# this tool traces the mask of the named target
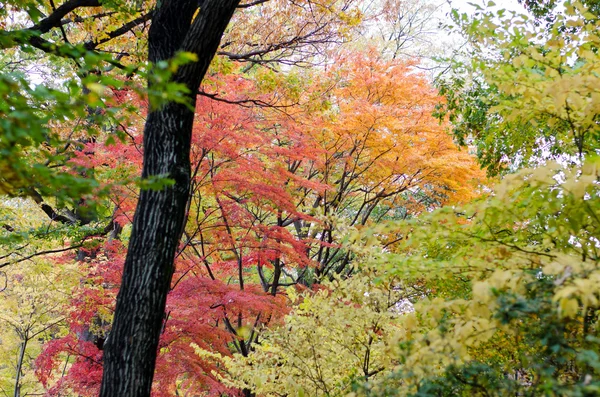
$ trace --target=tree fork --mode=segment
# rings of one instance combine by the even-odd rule
[[[197,16],[193,17],[198,8],[199,0],[163,0],[157,4],[149,34],[149,60],[153,63],[171,58],[179,51],[191,52],[197,56],[197,61],[181,67],[172,79],[189,87],[191,108],[183,104],[169,103],[157,109],[150,109],[144,130],[144,157],[142,177],[165,175],[174,180],[175,184],[159,191],[143,190],[138,201],[112,328],[105,344],[104,369],[100,397],[134,397],[150,396],[159,339],[167,296],[174,268],[174,257],[185,223],[185,212],[190,184],[190,150],[195,101],[199,86],[219,45],[221,37],[240,0],[203,0]]]

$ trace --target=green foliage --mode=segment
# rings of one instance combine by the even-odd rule
[[[429,296],[415,305],[416,322],[406,316],[403,326],[413,334],[410,339],[400,340],[394,356],[402,363],[392,375],[382,382],[373,382],[359,392],[370,396],[413,395],[484,395],[505,396],[518,394],[545,395],[595,395],[599,389],[600,356],[598,312],[600,305],[600,159],[588,159],[583,166],[569,169],[555,164],[532,170],[526,170],[505,179],[490,198],[463,210],[444,209],[400,226],[405,230],[410,229],[411,237],[405,241],[402,253],[389,258],[389,273],[406,280],[419,279],[430,288]],[[440,298],[435,289],[439,278],[450,278],[467,277],[470,281],[470,293]],[[436,247],[447,247],[446,252],[432,249],[425,241],[436,241]]]
[[[151,65],[147,74],[149,90],[146,92],[151,107],[158,108],[171,102],[187,104],[191,107],[190,94],[190,89],[183,84],[172,80],[173,75],[183,66],[197,60],[195,54],[183,52],[179,52],[172,59],[160,61],[157,64]]]
[[[558,2],[555,0],[517,0],[522,4],[533,14],[540,24],[543,20],[550,26],[555,22],[557,11]],[[597,16],[600,14],[600,2],[597,0],[581,0],[581,3],[587,7],[591,13]]]
[[[600,97],[597,92],[599,56],[597,49],[600,42],[600,21],[581,4],[566,2],[564,14],[557,15],[550,29],[541,28],[526,16],[508,15],[504,9],[496,13],[481,9],[472,17],[454,13],[455,20],[469,40],[468,62],[455,63],[454,76],[439,79],[439,87],[449,100],[439,113],[440,117],[448,115],[456,127],[455,134],[459,142],[464,144],[472,140],[484,165],[492,175],[513,166],[532,165],[545,159],[562,157],[571,161],[586,154],[595,152],[599,147],[600,130],[597,125]]]
[[[60,140],[48,127],[52,120],[69,119],[83,116],[83,109],[74,105],[70,99],[69,93],[51,89],[42,86],[32,87],[22,76],[2,74],[0,78],[0,96],[2,100],[0,106],[1,131],[0,140],[0,153],[2,157],[1,167],[0,192],[3,194],[14,193],[35,183],[46,190],[50,189],[55,190],[52,186],[54,179],[48,168],[35,166],[28,162],[25,152],[33,147],[37,147],[43,144],[50,146],[56,145]],[[38,155],[38,162],[53,161],[52,154],[42,150]],[[65,175],[55,175],[60,178]]]

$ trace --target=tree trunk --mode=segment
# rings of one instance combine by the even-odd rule
[[[159,339],[167,296],[174,268],[174,258],[185,222],[185,213],[190,183],[190,146],[194,112],[183,104],[169,103],[158,109],[150,109],[144,131],[144,152],[143,177],[162,175],[174,180],[175,184],[161,190],[143,190],[138,201],[112,328],[105,344],[103,381],[100,396],[105,397],[150,396]],[[195,53],[199,61],[180,67],[173,80],[186,85],[190,91],[190,103],[193,108],[200,83],[218,47],[222,35],[240,0],[163,0],[158,2],[149,34],[149,61],[154,62],[169,59],[179,50]],[[193,17],[200,4],[198,16]]]
[[[26,332],[22,342],[19,356],[17,364],[17,368],[16,375],[14,393],[14,397],[20,397],[21,393],[20,394],[21,387],[20,383],[21,379],[23,360],[24,362],[24,357],[28,341],[27,332]]]

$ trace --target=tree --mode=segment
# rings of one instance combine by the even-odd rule
[[[51,220],[69,225],[87,222],[80,216],[68,217],[61,215],[62,197],[58,201],[58,209],[51,207],[46,198],[54,194],[56,183],[71,187],[64,199],[78,203],[83,194],[89,195],[96,186],[91,170],[82,166],[88,150],[94,148],[97,138],[105,138],[95,126],[107,127],[115,134],[122,133],[121,121],[107,116],[119,110],[107,105],[110,101],[105,88],[135,87],[137,74],[145,76],[143,69],[135,62],[145,58],[140,50],[145,42],[131,39],[134,35],[143,36],[145,24],[152,18],[158,19],[160,28],[152,29],[149,59],[155,64],[148,73],[151,109],[149,113],[145,146],[147,153],[153,154],[154,148],[171,148],[173,152],[160,158],[144,162],[145,168],[143,178],[150,183],[157,178],[175,180],[175,186],[167,192],[141,194],[140,207],[150,198],[163,197],[171,204],[179,203],[179,216],[164,215],[172,224],[162,225],[168,232],[151,234],[156,238],[173,235],[166,251],[151,242],[151,247],[166,258],[173,256],[181,234],[189,187],[189,141],[194,104],[200,83],[235,6],[234,2],[203,4],[199,18],[194,15],[199,2],[172,2],[162,5],[160,10],[150,11],[143,5],[126,2],[112,2],[108,4],[86,0],[66,2],[57,8],[53,3],[17,2],[2,9],[3,22],[2,49],[18,54],[21,49],[32,52],[31,47],[52,55],[74,61],[75,71],[61,64],[68,76],[77,75],[69,84],[70,92],[29,89],[26,76],[15,83],[8,79],[7,91],[14,90],[26,93],[4,107],[11,133],[2,136],[2,146],[11,151],[5,165],[10,172],[4,172],[4,193],[33,196]],[[260,51],[248,38],[256,39],[258,27],[265,27],[260,18],[240,18],[238,27],[248,22],[254,25],[233,32],[233,37],[221,49],[222,56],[254,64],[284,62],[299,62],[298,51],[304,56],[342,38],[340,25],[353,26],[358,20],[358,15],[346,17],[343,11],[349,9],[349,3],[340,3],[341,12],[337,12],[337,4],[303,2],[284,7],[265,5],[264,9],[284,24],[293,19],[295,29],[287,29],[284,35],[269,34],[271,40]],[[68,125],[53,125],[64,134],[54,133],[49,123],[51,116],[67,118],[77,133],[80,119],[85,118],[86,130],[75,146],[72,142],[74,132],[65,132]],[[176,119],[181,114],[185,114],[183,130],[180,134],[178,128],[165,135],[161,125]],[[28,28],[10,22],[11,12],[25,12],[32,22]],[[176,51],[206,51],[200,62],[193,62],[188,54],[172,61]],[[112,214],[109,224],[117,234],[121,227],[115,219],[124,213],[118,206]],[[63,144],[65,148],[52,155],[38,148],[47,144],[52,147]],[[27,118],[32,101],[42,103],[35,118]],[[156,333],[161,327],[163,309],[154,313]],[[169,289],[171,266],[166,266],[162,283]],[[174,20],[173,7],[180,7],[177,11],[187,10],[185,18]],[[68,98],[78,98],[83,91],[83,100],[74,108]],[[45,157],[41,164],[30,161],[33,153]],[[157,143],[150,136],[157,130],[165,140]],[[13,242],[18,236],[10,225],[5,225]],[[106,361],[111,362],[111,343],[107,343]],[[118,80],[111,77],[113,70],[124,70]],[[58,105],[46,113],[45,100]],[[71,166],[76,167],[82,178],[73,178]],[[57,173],[50,170],[67,168],[67,172]],[[234,36],[241,33],[250,34],[242,39]],[[308,9],[313,12],[305,14],[294,12]],[[171,164],[171,155],[177,157],[176,164]],[[248,10],[257,3],[242,5]],[[118,316],[113,336],[118,333]],[[165,21],[173,24],[171,33]],[[130,259],[137,256],[131,249]],[[136,242],[137,226],[132,243]],[[81,246],[76,243],[65,249]],[[245,54],[246,46],[253,50]],[[110,122],[98,123],[102,118]],[[170,37],[174,42],[163,42]],[[130,19],[129,14],[140,15]],[[152,360],[142,359],[152,365]],[[275,59],[265,60],[266,55]]]
[[[434,42],[435,34],[437,30],[436,25],[440,22],[436,16],[441,4],[427,0],[412,0],[408,1],[386,0],[378,4],[377,2],[367,3],[365,12],[372,20],[364,33],[370,43],[375,42],[380,48],[383,56],[393,59],[431,58],[432,53],[438,56],[442,49],[437,47]],[[373,7],[376,3],[379,7]]]
[[[237,354],[233,358],[217,357],[226,367],[224,382],[251,389],[260,396],[274,396],[282,394],[320,396],[344,395],[351,391],[353,383],[384,378],[397,363],[387,350],[390,346],[386,342],[403,333],[402,327],[396,325],[401,314],[401,302],[405,297],[404,292],[397,288],[397,280],[391,279],[382,284],[374,280],[382,276],[374,269],[363,269],[360,274],[345,280],[338,279],[324,285],[317,291],[309,291],[299,296],[290,291],[289,298],[295,301],[294,308],[281,325],[262,330],[260,342],[247,358]],[[196,346],[197,355],[215,355]]]
[[[332,187],[321,194],[308,196],[309,202],[328,219],[317,229],[306,222],[302,226],[326,244],[315,248],[313,257],[319,264],[315,272],[317,280],[347,271],[353,267],[349,264],[351,257],[338,246],[344,234],[338,230],[345,228],[359,228],[389,219],[415,216],[427,208],[433,208],[444,203],[467,200],[474,195],[474,180],[481,176],[469,153],[458,150],[444,130],[444,125],[430,116],[440,99],[424,77],[413,70],[414,64],[410,61],[386,60],[372,49],[361,52],[343,52],[339,55],[336,69],[328,71],[332,84],[325,80],[317,82],[317,86],[324,83],[326,96],[320,95],[320,100],[310,102],[312,106],[319,103],[323,108],[319,114],[314,110],[308,111],[303,121],[322,153],[314,163],[315,176],[320,182]],[[395,239],[390,236],[390,250]]]
[[[69,293],[78,283],[78,273],[76,267],[71,264],[58,267],[49,260],[38,260],[22,268],[8,269],[2,272],[2,278],[0,326],[2,337],[0,352],[0,379],[0,390],[4,395],[23,396],[33,393],[40,393],[44,391],[39,386],[35,374],[35,359],[45,342],[64,334],[67,315],[62,311],[69,298]]]
[[[415,277],[424,281],[426,297],[417,300],[414,314],[407,315],[401,323],[412,334],[410,339],[400,339],[395,355],[402,364],[387,379],[367,385],[360,395],[466,395],[473,393],[480,395],[505,396],[523,393],[569,395],[594,394],[598,387],[598,266],[598,158],[591,158],[583,165],[569,169],[555,163],[532,170],[525,170],[508,178],[496,188],[494,197],[459,210],[448,208],[401,227],[410,228],[412,236],[406,243],[407,253],[389,259],[391,273],[406,280]],[[441,289],[443,279],[454,283],[454,289]],[[557,182],[556,174],[565,178]],[[455,286],[463,282],[463,289]]]
[[[190,175],[189,152],[195,100],[200,83],[216,51],[222,35],[239,1],[212,1],[203,3],[199,14],[195,16],[200,4],[196,1],[171,1],[160,4],[152,14],[155,22],[149,32],[149,61],[156,64],[170,60],[179,52],[188,52],[193,59],[174,73],[171,81],[179,85],[188,95],[178,102],[152,103],[145,129],[145,154],[143,177],[167,176],[175,181],[174,185],[159,191],[143,191],[139,199],[122,286],[113,327],[104,358],[105,370],[102,395],[149,395],[150,391],[159,333],[162,323],[165,303],[173,268],[173,257],[183,229],[185,210],[188,196]],[[52,12],[44,18],[33,2],[22,6],[37,23],[31,28],[10,32],[3,37],[3,48],[21,44],[27,44],[45,51],[77,60],[107,40],[94,41],[80,48],[70,45],[63,27],[63,17],[75,10],[85,7],[97,7],[101,5],[99,1],[71,0],[56,8],[52,5]],[[66,43],[58,47],[39,36],[55,27],[60,28]],[[116,31],[108,33],[108,40],[121,35],[150,17],[148,12],[145,17],[132,21]],[[156,75],[153,71],[149,75],[149,88],[159,90],[161,86],[151,79]],[[105,57],[112,65],[121,67],[118,61]]]
[[[479,156],[490,172],[494,173],[525,165],[531,165],[544,160],[571,157],[571,161],[595,152],[598,146],[596,122],[598,102],[593,88],[596,77],[598,28],[598,19],[580,3],[566,3],[565,13],[557,16],[549,29],[538,27],[528,16],[517,16],[522,24],[520,29],[514,30],[514,23],[501,10],[496,20],[492,11],[482,10],[471,19],[465,15],[460,16],[455,12],[455,18],[469,39],[472,48],[470,61],[458,66],[456,79],[440,80],[441,92],[449,98],[445,106],[455,127],[454,133],[461,143],[470,141],[477,147]],[[517,129],[522,132],[514,134]]]
[[[113,68],[124,70],[128,79],[136,72],[137,66],[128,67],[119,62],[123,58],[130,58],[131,54],[115,43],[115,39],[128,34],[151,19],[157,21],[149,31],[149,59],[155,65],[148,75],[151,107],[148,116],[144,145],[148,157],[144,162],[143,178],[150,179],[160,177],[175,181],[174,185],[159,191],[143,192],[138,203],[139,212],[146,215],[137,215],[131,242],[132,248],[127,261],[123,290],[127,291],[129,280],[134,279],[143,283],[141,273],[132,272],[131,263],[156,264],[158,269],[150,281],[160,283],[162,290],[150,285],[146,291],[157,307],[145,311],[133,310],[137,314],[145,312],[154,322],[147,329],[156,336],[161,327],[165,299],[173,269],[172,261],[184,224],[184,217],[189,188],[189,151],[194,105],[200,82],[208,67],[237,2],[223,2],[203,3],[197,17],[198,2],[170,2],[162,4],[155,11],[142,11],[142,15],[112,30],[110,24],[122,21],[129,11],[139,13],[138,6],[117,2],[105,5],[103,12],[94,15],[93,8],[102,6],[98,1],[69,1],[56,8],[52,3],[40,5],[46,10],[40,11],[35,3],[8,5],[16,11],[25,10],[33,22],[33,28],[18,28],[4,32],[2,45],[3,49],[12,49],[19,45],[36,48],[50,54],[72,60],[76,63],[87,97],[81,108],[91,115],[90,105],[103,107],[105,91],[102,86],[122,86],[127,84],[106,78],[102,63],[107,62]],[[241,51],[246,44],[252,48],[252,53],[233,53],[229,48],[243,40],[227,42],[222,53],[229,58],[257,63],[263,63],[257,59],[273,53],[276,62],[283,62],[285,50],[290,58],[296,57],[295,52],[318,48],[319,43],[325,45],[340,36],[334,21],[342,21],[343,13],[334,12],[336,7],[319,3],[309,16],[297,19],[296,28],[258,51],[246,40],[237,49]],[[105,357],[107,365],[105,392],[111,394],[111,376],[122,373],[111,366],[112,359],[123,352],[117,341],[123,323],[122,315],[117,314]],[[161,232],[150,232],[150,241],[137,236],[145,230],[143,218],[151,213],[165,216],[166,222],[150,222],[151,226],[157,226]],[[154,352],[147,358],[138,358],[138,362],[147,364],[146,376],[152,372],[157,341],[147,342],[136,344]],[[71,222],[44,203],[43,194],[51,194],[52,188],[35,195],[51,219],[67,223]],[[29,176],[25,167],[24,175],[9,181],[18,188],[28,187],[32,180],[41,180],[38,175]],[[75,35],[80,40],[84,31],[108,31],[107,35],[80,42],[76,45],[70,43]],[[286,18],[294,15],[294,8],[314,8],[307,2],[282,13],[273,7],[271,13],[275,16]],[[42,127],[42,132],[33,136],[33,145],[39,145],[44,141],[47,122],[43,118],[37,125]],[[59,31],[64,44],[41,37]],[[57,102],[66,104],[68,95],[56,90]],[[116,58],[100,54],[99,47],[104,51],[116,50]],[[182,55],[179,61],[171,60],[179,50],[192,55]],[[165,246],[154,243],[171,235]],[[155,209],[161,207],[175,211],[175,215]],[[184,14],[185,18],[175,18],[175,8]],[[82,30],[70,30],[70,25],[84,25]],[[146,386],[140,386],[147,394],[151,383],[146,380]],[[14,108],[9,106],[6,112],[15,116]],[[128,383],[117,380],[121,387],[128,388]],[[119,304],[119,314],[128,304]],[[128,337],[122,343],[129,345],[132,339]],[[126,325],[137,327],[134,322],[126,321]],[[74,121],[78,113],[67,116]],[[173,90],[163,91],[168,86],[176,92],[171,96]],[[68,195],[74,198],[81,190]],[[39,96],[40,101],[47,100],[47,96]],[[144,383],[142,377],[131,378]],[[88,145],[91,141],[86,139],[81,144]],[[8,142],[6,146],[21,147]],[[168,148],[172,152],[160,154]],[[104,23],[104,18],[108,18],[111,23]],[[163,140],[156,142],[154,135]],[[143,271],[147,277],[152,272]],[[82,221],[78,217],[73,222]],[[143,319],[142,324],[150,324]],[[84,16],[74,14],[82,12]]]
[[[399,343],[397,358],[403,363],[386,381],[372,383],[359,391],[359,395],[493,395],[538,394],[577,395],[596,394],[598,389],[598,293],[597,289],[599,196],[598,191],[598,159],[595,150],[597,130],[595,96],[585,88],[596,76],[589,70],[597,64],[592,42],[596,43],[597,22],[580,3],[567,4],[568,20],[559,17],[551,31],[553,40],[527,48],[522,40],[533,37],[528,25],[513,26],[509,41],[521,44],[510,48],[503,46],[506,61],[495,59],[493,72],[484,67],[482,71],[487,81],[496,84],[497,104],[492,110],[503,116],[495,120],[502,127],[497,129],[510,139],[521,139],[522,130],[513,130],[512,120],[524,121],[535,127],[528,130],[534,138],[546,133],[546,122],[556,127],[556,137],[565,143],[556,162],[549,161],[507,176],[494,190],[494,196],[461,209],[447,208],[399,227],[412,237],[402,242],[398,256],[388,258],[394,275],[424,281],[427,297],[416,302],[415,317],[407,317],[405,323],[413,333],[412,337]],[[562,35],[567,41],[557,45],[559,27],[566,26],[587,32],[579,37]],[[494,26],[498,21],[492,21],[485,12],[484,17],[472,26]],[[500,32],[500,38],[488,35],[484,40],[504,42]],[[505,73],[513,77],[510,84],[505,80]],[[500,19],[501,26],[512,26],[507,21]],[[575,61],[568,54],[578,54]]]
[[[154,12],[153,21],[148,37],[149,61],[155,63],[171,59],[180,51],[193,54],[196,59],[178,68],[172,80],[185,86],[190,103],[166,103],[150,109],[144,131],[145,158],[142,177],[167,176],[175,183],[159,191],[142,190],[134,217],[132,233],[112,327],[105,349],[103,380],[100,396],[146,396],[150,394],[160,331],[163,323],[166,300],[173,272],[173,260],[184,226],[190,183],[190,162],[189,158],[196,93],[216,51],[223,33],[240,0],[210,1],[203,2],[199,11],[197,1],[172,1],[159,4]]]
[[[545,20],[549,26],[555,21],[555,17],[556,9],[559,4],[556,0],[519,0],[519,3],[523,4],[538,20]],[[593,14],[598,15],[600,10],[600,3],[596,0],[584,0],[580,3],[587,7]]]
[[[387,348],[389,362],[399,363],[393,371],[356,387],[355,395],[375,396],[488,395],[597,395],[599,366],[598,311],[600,304],[598,285],[600,205],[597,145],[597,108],[595,91],[597,26],[587,26],[595,21],[580,4],[566,10],[569,17],[562,21],[586,33],[579,37],[567,36],[568,45],[558,46],[558,30],[550,42],[527,47],[524,41],[531,41],[531,31],[499,19],[505,33],[520,46],[499,45],[506,51],[506,62],[499,58],[487,59],[494,69],[481,68],[486,81],[494,83],[495,105],[490,111],[498,117],[491,121],[508,141],[497,151],[502,155],[513,154],[515,142],[531,145],[551,127],[564,146],[552,156],[558,161],[530,161],[530,167],[506,176],[487,197],[464,206],[450,206],[403,221],[377,225],[349,236],[351,241],[362,239],[371,245],[354,249],[365,255],[352,264],[356,267],[348,282],[361,284],[350,289],[360,295],[364,286],[396,291],[408,285],[417,292],[408,296],[416,310],[398,316],[394,324],[403,332],[380,340]],[[233,381],[241,382],[261,395],[320,393],[342,394],[353,369],[358,367],[352,359],[338,360],[355,335],[352,325],[337,320],[336,312],[349,308],[336,292],[310,296],[285,319],[285,327],[265,330],[259,346],[249,358],[223,361],[232,366]],[[392,254],[375,236],[387,236],[391,234],[402,236]],[[369,320],[368,296],[353,308],[363,314],[362,319]],[[373,268],[381,272],[373,283],[357,281]],[[487,17],[473,25],[479,29],[496,25],[499,20]],[[530,125],[526,135],[514,126]],[[285,333],[289,327],[300,330],[297,334]],[[339,339],[340,327],[350,331]],[[480,39],[496,42],[491,34]],[[200,355],[210,354],[198,348]]]
[[[382,61],[375,53],[355,53],[338,58],[339,70],[328,73],[303,71],[303,79],[291,71],[286,77],[264,70],[253,77],[226,63],[219,63],[206,83],[212,89],[229,93],[228,101],[251,99],[271,104],[273,94],[280,98],[277,106],[244,107],[200,95],[196,105],[196,121],[192,137],[192,182],[185,236],[177,251],[175,276],[168,297],[155,378],[155,393],[234,393],[218,380],[223,368],[207,356],[197,357],[190,346],[191,341],[206,350],[226,356],[234,352],[249,355],[263,325],[276,325],[290,308],[283,287],[293,285],[304,289],[339,273],[351,274],[356,255],[345,245],[346,233],[386,219],[410,217],[448,201],[459,202],[474,195],[469,179],[480,175],[467,151],[458,151],[437,121],[430,114],[438,98],[425,79],[410,71],[410,63]],[[116,242],[96,249],[94,256],[82,264],[93,282],[83,283],[72,304],[76,317],[69,336],[52,342],[43,355],[43,373],[61,374],[60,355],[69,351],[74,358],[79,348],[80,356],[67,371],[63,383],[73,393],[94,394],[94,376],[99,373],[100,364],[91,365],[85,358],[102,354],[92,342],[105,338],[114,308],[111,303],[118,287],[124,252]],[[112,178],[120,172],[138,173],[136,164],[141,163],[140,153],[128,144],[96,142],[77,158],[78,164],[95,164],[96,177]],[[123,190],[114,199],[121,211],[115,217],[125,226],[137,194]],[[105,323],[91,340],[82,331],[93,318]],[[135,103],[132,93],[120,92],[123,101]],[[137,141],[135,122],[127,131]],[[361,79],[366,73],[372,77],[366,86]],[[392,248],[394,236],[388,235],[386,243]],[[324,230],[328,230],[322,239],[317,237]],[[417,174],[412,180],[403,176]]]

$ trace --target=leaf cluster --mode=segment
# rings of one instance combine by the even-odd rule
[[[415,302],[416,321],[411,320],[413,335],[411,339],[400,340],[396,352],[401,364],[392,376],[379,384],[373,382],[360,392],[369,395],[511,395],[523,393],[563,395],[587,395],[596,393],[599,364],[598,325],[599,290],[598,285],[600,205],[598,183],[598,161],[596,157],[577,169],[565,169],[557,165],[524,171],[507,179],[497,188],[494,196],[459,214],[442,210],[411,224],[412,234],[405,246],[405,252],[389,260],[393,274],[411,278],[428,268],[425,285],[430,287],[426,298]],[[469,294],[439,295],[437,278],[467,279]],[[426,242],[432,239],[437,242],[434,252]]]

